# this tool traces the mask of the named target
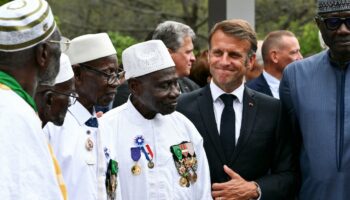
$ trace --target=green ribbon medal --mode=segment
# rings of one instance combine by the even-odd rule
[[[182,151],[179,146],[180,145],[174,145],[171,147],[173,152],[180,162],[181,159],[182,161]]]

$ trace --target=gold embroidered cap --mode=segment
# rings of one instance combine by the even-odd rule
[[[11,52],[22,50],[32,47],[47,39],[54,31],[56,27],[53,14],[47,2],[43,0],[15,0],[0,6],[0,51]]]

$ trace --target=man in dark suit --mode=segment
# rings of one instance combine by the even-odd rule
[[[278,200],[293,199],[295,191],[295,160],[290,135],[285,126],[279,100],[267,96],[245,87],[243,81],[245,73],[254,63],[257,46],[256,34],[245,20],[226,20],[216,24],[211,31],[209,38],[209,62],[212,79],[211,83],[205,87],[195,91],[181,95],[179,99],[177,109],[192,121],[204,139],[204,144],[210,167],[212,186],[212,194],[215,199],[259,199]]]
[[[257,91],[276,98],[279,99],[279,87],[280,81],[282,77],[283,71],[286,66],[293,61],[302,59],[303,57],[300,51],[300,46],[298,40],[292,32],[284,30],[279,30],[271,32],[266,36],[261,48],[263,61],[264,61],[264,70],[262,74],[258,77],[246,83],[246,85],[250,88]]]

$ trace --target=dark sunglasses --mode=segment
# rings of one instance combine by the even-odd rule
[[[349,31],[350,29],[350,17],[345,18],[335,17],[327,17],[316,16],[315,18],[323,22],[327,28],[327,29],[332,30],[336,30],[344,23]]]
[[[96,69],[97,68],[89,65],[88,65],[80,63],[79,65],[84,68],[90,71],[94,72],[107,78],[107,83],[110,85],[112,85],[116,83],[116,82],[119,83],[121,78],[123,77],[124,73],[124,71],[114,73],[110,74],[107,73]]]

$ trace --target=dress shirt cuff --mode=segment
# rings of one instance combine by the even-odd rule
[[[254,199],[249,199],[252,200],[260,200],[262,195],[261,189],[259,185],[257,185],[259,184],[254,181],[251,182],[254,183],[256,186],[257,187],[256,192],[258,193],[258,197]]]

